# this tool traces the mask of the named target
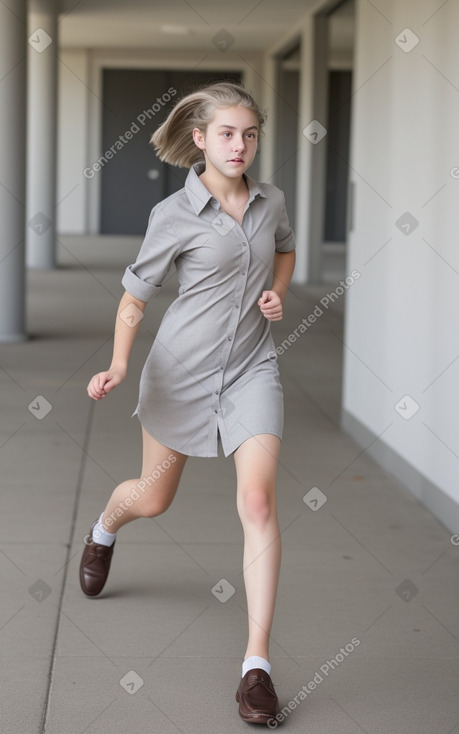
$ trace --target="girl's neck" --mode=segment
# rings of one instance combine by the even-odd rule
[[[215,198],[220,201],[230,200],[246,194],[248,190],[246,182],[242,174],[235,178],[230,178],[222,174],[212,165],[206,162],[206,168],[200,176],[200,178],[206,187]]]

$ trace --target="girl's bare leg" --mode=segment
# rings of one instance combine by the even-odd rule
[[[110,533],[115,533],[125,524],[139,517],[154,517],[164,512],[171,504],[175,496],[187,456],[164,446],[151,436],[142,427],[143,441],[143,461],[141,477],[125,481],[115,488],[103,514],[102,523],[106,531]]]
[[[243,569],[248,609],[249,638],[245,658],[255,655],[260,656],[269,661],[269,642],[276,598],[281,558],[281,542],[277,514],[276,491],[275,486],[279,451],[281,443],[279,438],[270,434],[260,434],[245,441],[235,452],[235,463],[237,475],[237,506],[244,533],[244,546]]]

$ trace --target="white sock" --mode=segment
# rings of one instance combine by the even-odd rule
[[[92,534],[93,541],[98,544],[108,546],[108,547],[112,546],[115,541],[117,533],[110,533],[105,530],[102,524],[102,518],[104,513],[102,512],[99,519],[95,525]]]
[[[257,668],[264,670],[269,676],[271,672],[271,665],[267,660],[262,657],[258,656],[251,656],[243,661],[242,668],[242,678],[249,670]]]

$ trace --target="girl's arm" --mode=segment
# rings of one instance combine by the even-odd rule
[[[258,304],[262,313],[268,320],[277,321],[282,319],[283,315],[283,305],[293,272],[295,264],[295,250],[286,253],[276,252],[274,256],[274,266],[273,281],[271,290],[263,292]]]
[[[131,350],[147,303],[137,299],[125,290],[118,308],[115,325],[113,356],[110,368],[93,376],[88,385],[87,390],[89,396],[96,400],[101,399],[125,379]]]

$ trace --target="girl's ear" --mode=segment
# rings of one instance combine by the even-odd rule
[[[205,145],[204,134],[198,129],[200,128],[194,128],[193,131],[193,138],[194,142],[199,149],[204,150],[205,150]]]

